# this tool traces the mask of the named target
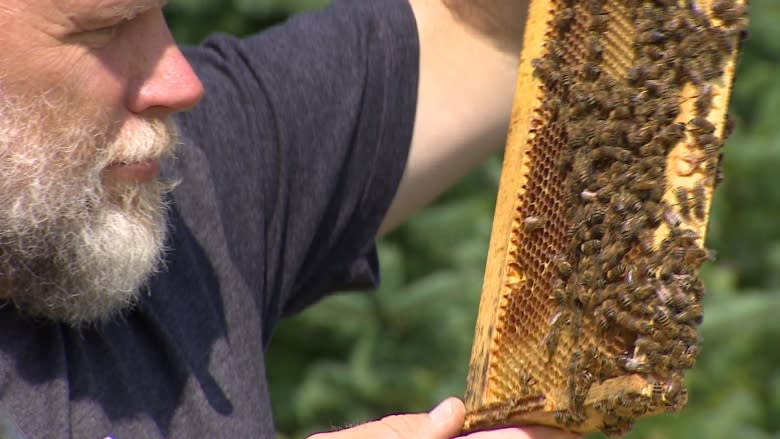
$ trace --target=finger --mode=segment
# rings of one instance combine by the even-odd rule
[[[459,433],[465,416],[465,409],[462,402],[456,398],[448,398],[438,405],[428,413],[391,415],[378,420],[335,432],[317,434],[308,439],[403,439],[450,439]]]
[[[559,429],[537,426],[530,426],[519,428],[506,428],[495,430],[477,432],[464,436],[463,439],[581,439],[582,435],[564,431]]]

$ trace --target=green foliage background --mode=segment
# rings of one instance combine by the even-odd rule
[[[380,243],[383,285],[376,293],[333,297],[284,323],[276,333],[267,361],[279,437],[302,437],[311,432],[364,421],[392,412],[425,410],[447,395],[462,395],[487,246],[500,164],[497,158],[485,164],[435,204]],[[724,167],[727,180],[716,192],[707,245],[717,251],[717,260],[702,270],[709,292],[706,302],[702,353],[696,368],[686,376],[691,400],[683,413],[642,420],[629,438],[780,438],[780,177],[780,0],[751,0],[751,37],[744,45],[731,107],[739,127],[726,146]],[[327,0],[171,0],[166,10],[177,40],[190,44],[215,31],[247,34],[281,21],[290,14],[323,6]]]

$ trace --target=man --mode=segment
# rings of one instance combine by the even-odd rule
[[[244,41],[221,35],[183,54],[173,43],[162,14],[163,0],[0,0],[0,134],[0,405],[3,417],[27,437],[115,438],[272,437],[273,429],[262,356],[277,320],[336,289],[374,285],[377,271],[373,240],[435,196],[502,143],[510,106],[524,5],[428,0],[347,0]],[[446,438],[457,435],[463,418],[462,402],[450,398],[429,414],[399,415],[320,437]],[[479,433],[472,437],[551,437],[561,432],[528,428]]]

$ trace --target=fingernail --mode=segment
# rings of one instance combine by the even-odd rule
[[[429,414],[432,420],[438,423],[444,423],[449,421],[453,414],[452,405],[451,401],[448,399],[443,401],[430,411]]]

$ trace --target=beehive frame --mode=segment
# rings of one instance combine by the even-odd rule
[[[697,270],[709,254],[703,246],[712,192],[719,178],[720,150],[727,133],[726,110],[733,79],[738,44],[746,24],[744,1],[728,0],[532,0],[529,8],[513,111],[500,184],[467,383],[465,431],[504,425],[544,424],[579,432],[601,431],[615,435],[626,432],[637,417],[681,409],[688,397],[682,383],[683,371],[695,364],[703,289]]]

